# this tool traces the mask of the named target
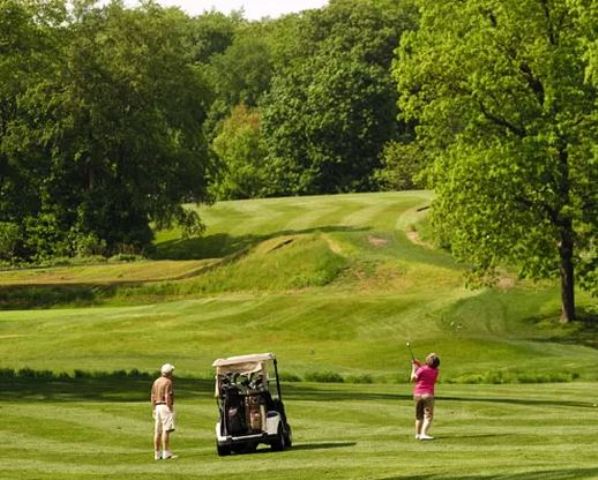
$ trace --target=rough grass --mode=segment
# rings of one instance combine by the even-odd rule
[[[80,284],[84,283],[93,284],[127,283],[138,282],[150,282],[162,280],[184,278],[196,275],[200,273],[213,263],[205,260],[171,261],[166,260],[162,261],[140,261],[129,263],[83,265],[39,268],[17,269],[0,272],[0,286],[33,285],[51,285]]]

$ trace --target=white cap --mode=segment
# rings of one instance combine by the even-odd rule
[[[166,375],[171,374],[174,370],[175,369],[174,365],[170,364],[171,363],[166,363],[161,367],[161,371],[160,369],[162,375]]]

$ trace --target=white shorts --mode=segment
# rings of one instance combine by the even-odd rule
[[[160,404],[155,406],[154,416],[155,420],[155,433],[160,434],[164,432],[171,432],[175,430],[174,417],[174,412],[170,411],[167,405]]]

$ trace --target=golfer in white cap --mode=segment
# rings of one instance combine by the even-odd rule
[[[154,438],[154,456],[155,460],[177,458],[170,450],[170,433],[175,430],[174,419],[174,399],[173,376],[174,366],[166,362],[161,368],[161,376],[154,381],[151,392],[151,400],[153,415],[155,421]]]

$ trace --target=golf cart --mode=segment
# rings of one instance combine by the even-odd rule
[[[216,425],[217,452],[220,457],[234,453],[254,452],[259,443],[269,444],[274,451],[281,451],[292,445],[292,431],[287,419],[282,398],[276,356],[271,353],[264,353],[239,356],[215,360],[212,366],[216,368],[216,380],[215,391],[219,412],[219,419]],[[275,384],[272,389],[270,384],[273,379]]]

